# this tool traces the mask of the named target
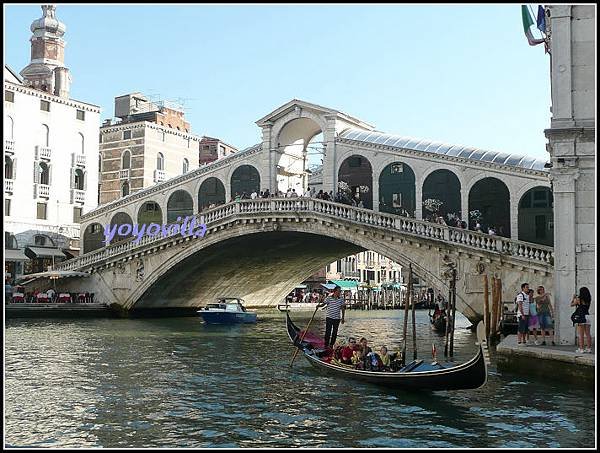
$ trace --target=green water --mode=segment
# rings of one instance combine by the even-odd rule
[[[57,320],[7,320],[5,330],[5,444],[10,447],[388,447],[594,447],[594,392],[552,380],[499,373],[492,362],[488,383],[482,389],[448,392],[412,393],[321,375],[299,355],[292,369],[289,365],[293,351],[286,333],[283,315],[277,312],[260,312],[257,325],[207,326],[198,318]],[[401,343],[402,311],[347,311],[347,322],[340,326],[340,336],[366,336],[374,349],[385,343],[392,351]],[[443,352],[443,339],[429,329],[427,311],[417,311],[420,357],[430,359],[432,342]],[[456,361],[466,360],[476,353],[475,335],[462,327],[469,324],[463,317],[455,337]],[[310,314],[294,316],[299,326],[305,326]],[[324,332],[324,318],[314,320],[313,328]]]

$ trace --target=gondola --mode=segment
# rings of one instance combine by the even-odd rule
[[[483,386],[487,381],[487,368],[490,362],[483,321],[477,325],[477,334],[479,349],[476,355],[468,361],[457,365],[453,363],[426,363],[422,360],[414,360],[396,372],[364,371],[332,364],[326,361],[326,355],[331,353],[331,349],[324,349],[324,339],[308,331],[302,340],[302,332],[292,321],[286,312],[286,324],[289,338],[292,342],[304,355],[311,365],[327,374],[338,376],[347,379],[355,379],[388,387],[412,390],[447,390],[474,389]]]
[[[447,325],[447,319],[446,315],[444,311],[438,311],[433,314],[429,313],[430,321],[432,329],[439,333],[445,334]]]

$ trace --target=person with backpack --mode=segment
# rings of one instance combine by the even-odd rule
[[[591,295],[589,289],[586,287],[580,287],[579,294],[574,296],[570,305],[576,307],[575,312],[572,314],[571,319],[576,328],[578,336],[578,349],[574,352],[579,353],[591,353],[591,318],[589,313],[589,309],[591,304]],[[587,341],[587,348],[584,349],[584,336]]]
[[[515,301],[517,305],[518,332],[517,337],[517,344],[525,346],[527,344],[528,338],[529,307],[529,284],[524,282],[521,286],[521,291],[517,295]]]

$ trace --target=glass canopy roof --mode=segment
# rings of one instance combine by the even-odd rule
[[[376,132],[350,128],[340,134],[340,138],[365,142],[419,151],[446,155],[475,160],[525,168],[541,171],[548,171],[544,167],[545,161],[528,156],[522,155],[502,153],[494,151],[485,150],[459,145],[451,145],[438,142]]]

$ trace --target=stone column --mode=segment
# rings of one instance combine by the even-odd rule
[[[337,184],[337,150],[335,138],[336,134],[335,129],[335,123],[336,119],[334,115],[325,115],[325,117],[327,124],[326,130],[322,131],[325,150],[325,155],[323,161],[323,191],[326,192],[333,191],[335,195]]]
[[[415,218],[419,220],[423,220],[422,193],[422,189],[423,181],[419,178],[415,178]]]
[[[267,181],[261,181],[261,185],[260,190],[267,189],[268,187],[270,194],[277,190],[276,175],[277,173],[274,168],[276,160],[273,158],[273,154],[278,150],[272,149],[271,136],[273,124],[269,122],[262,127],[262,153],[260,161]]]
[[[576,211],[575,183],[580,172],[574,167],[551,168],[550,177],[553,187],[554,209],[554,293],[552,298],[555,306],[555,330],[557,342],[561,344],[574,344],[575,330],[570,319],[571,314],[574,310],[570,305],[573,295],[577,291],[576,270]]]
[[[469,199],[469,191],[465,186],[461,187],[461,210],[460,217],[461,215],[461,220],[466,221],[468,226],[470,226],[469,211],[469,207],[468,203]]]
[[[510,231],[511,235],[510,236],[512,240],[518,240],[518,216],[519,200],[516,194],[514,194],[512,190],[510,193]]]

